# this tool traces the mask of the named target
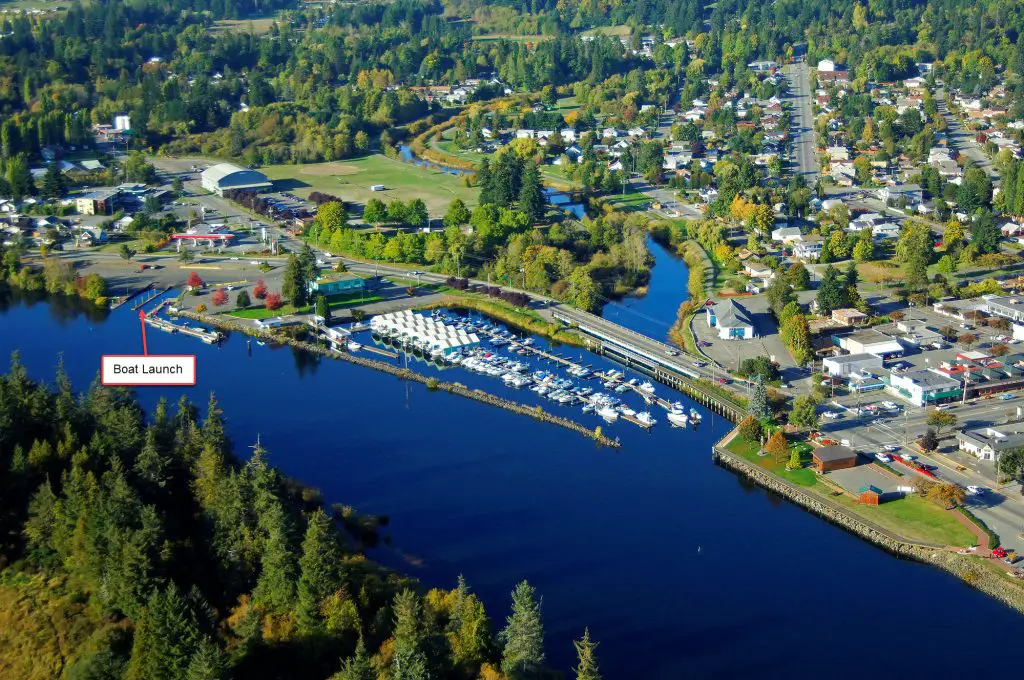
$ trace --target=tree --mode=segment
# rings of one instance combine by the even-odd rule
[[[344,661],[341,671],[332,680],[376,680],[377,676],[374,671],[362,636],[360,636],[353,656]]]
[[[187,279],[187,285],[194,289],[201,289],[204,285],[204,281],[195,271],[191,271]]]
[[[758,420],[763,421],[771,418],[771,412],[768,404],[767,391],[763,383],[759,380],[755,380],[748,403],[748,410],[751,416]]]
[[[249,295],[247,291],[243,289],[244,290],[240,290],[236,297],[236,307],[239,309],[243,309],[248,308],[251,304],[251,300]]]
[[[136,255],[136,251],[130,247],[127,243],[122,243],[119,249],[119,253],[120,257],[126,260],[130,260]]]
[[[267,310],[276,311],[282,307],[282,297],[280,293],[276,292],[269,292],[265,294],[265,305]]]
[[[954,428],[957,423],[957,416],[952,412],[943,410],[933,409],[928,413],[926,420],[926,424],[931,427],[935,428],[937,434],[941,434],[944,429],[949,428]]]
[[[1000,343],[992,346],[989,350],[989,353],[993,356],[998,357],[1002,357],[1010,353],[1010,348],[1005,344]]]
[[[56,163],[50,163],[47,167],[43,180],[41,191],[41,195],[46,198],[55,199],[60,198],[66,190],[67,184],[65,176]]]
[[[156,171],[154,166],[146,160],[145,155],[140,151],[133,151],[129,155],[124,165],[125,179],[130,182],[137,182],[147,184],[153,183],[156,179]]]
[[[759,356],[745,359],[741,362],[740,368],[738,374],[743,377],[752,379],[756,378],[764,382],[770,382],[779,378],[779,371],[777,365],[767,356]]]
[[[35,190],[35,185],[28,164],[28,162],[24,154],[19,154],[7,160],[7,170],[6,177],[10,194],[15,201],[19,201],[26,196],[32,194]]]
[[[331,529],[331,519],[319,508],[309,516],[306,534],[302,547],[302,556],[299,561],[300,573],[297,590],[298,594],[298,605],[296,613],[296,620],[300,631],[309,634],[322,630],[321,602],[341,585],[338,569],[342,561],[342,554],[336,538]]]
[[[932,428],[928,428],[925,433],[918,441],[919,446],[923,451],[928,452],[934,451],[938,448],[939,442],[936,432]]]
[[[917,490],[929,500],[945,508],[950,509],[962,504],[966,497],[965,493],[963,488],[956,484],[945,482],[932,482],[928,479],[928,483],[921,485]]]
[[[544,214],[544,202],[541,185],[539,169],[533,161],[528,161],[522,173],[520,191],[518,197],[518,209],[527,215],[528,220],[532,224],[540,220]]]
[[[253,290],[253,294],[256,299],[264,299],[267,294],[267,287],[262,279],[258,279],[255,285]]]
[[[844,293],[845,287],[838,270],[833,265],[828,265],[825,270],[820,283],[817,296],[818,312],[823,315],[828,315],[834,310],[844,307]]]
[[[1012,479],[1020,479],[1024,473],[1024,447],[1017,447],[1003,452],[999,453],[997,463],[998,471],[1007,478]]]
[[[799,450],[795,448],[791,450],[789,462],[787,464],[787,468],[793,470],[801,468],[803,464]]]
[[[405,210],[404,221],[411,226],[416,227],[422,226],[428,219],[429,215],[424,201],[418,197],[408,203]]]
[[[344,205],[341,201],[328,201],[318,205],[316,212],[316,222],[324,229],[333,232],[345,226],[347,222],[348,217],[346,209]]]
[[[974,222],[971,227],[971,245],[975,246],[979,254],[994,253],[999,252],[1000,247],[999,244],[1002,236],[999,228],[995,223],[990,212],[986,210],[979,213],[975,218]]]
[[[739,435],[750,442],[759,442],[761,437],[762,429],[760,422],[752,416],[748,415],[743,418],[739,424]]]
[[[969,349],[972,345],[978,341],[978,335],[971,333],[963,333],[957,337],[957,343],[966,349]]]
[[[331,310],[327,298],[323,295],[317,295],[315,302],[315,314],[323,319],[325,323],[329,322],[331,318]]]
[[[579,640],[574,641],[574,645],[576,649],[578,660],[575,670],[576,676],[576,680],[601,680],[602,677],[599,670],[596,655],[596,649],[599,643],[593,642],[590,637],[588,628],[585,628],[583,637]]]
[[[770,308],[777,318],[781,321],[783,309],[789,304],[796,301],[796,297],[793,292],[789,277],[778,275],[771,279],[766,292],[766,299]]]
[[[600,294],[600,289],[587,268],[579,267],[573,271],[568,280],[569,286],[567,292],[567,296],[572,305],[585,311],[594,311],[598,306]]]
[[[180,176],[176,176],[172,181],[172,191],[180,197],[184,194],[185,189],[184,182]]]
[[[803,263],[797,262],[787,269],[782,277],[792,286],[794,290],[808,290],[810,287],[810,273]]]
[[[291,254],[288,259],[282,278],[282,294],[297,309],[307,304],[308,298],[308,281],[303,267],[298,256]]]
[[[765,445],[765,452],[772,456],[776,462],[781,462],[789,453],[790,449],[788,441],[782,431],[778,430],[769,438]]]
[[[213,304],[217,306],[222,306],[226,304],[228,300],[228,296],[226,291],[222,288],[217,288],[214,292],[211,299]]]
[[[819,427],[819,421],[816,412],[816,403],[813,397],[809,395],[802,395],[794,398],[793,407],[789,416],[789,422],[794,426],[805,429],[813,429]]]
[[[501,665],[502,672],[512,680],[518,680],[535,676],[542,666],[544,660],[543,641],[544,635],[541,611],[541,604],[535,597],[535,590],[526,580],[517,585],[512,594],[512,613],[507,619],[507,624],[500,634],[500,639],[503,645]]]
[[[455,198],[450,202],[445,215],[442,221],[446,228],[456,227],[467,223],[470,217],[470,213],[464,202],[460,198]]]
[[[387,208],[383,202],[379,199],[371,198],[365,205],[363,216],[364,221],[370,224],[377,225],[387,220]]]

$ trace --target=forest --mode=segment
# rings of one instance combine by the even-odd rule
[[[512,593],[511,610],[499,634],[478,598],[460,577],[452,590],[427,590],[366,558],[365,549],[375,544],[387,518],[366,517],[341,504],[325,508],[318,491],[281,476],[257,441],[248,460],[236,459],[225,417],[212,394],[203,414],[185,398],[173,405],[162,400],[151,414],[145,413],[129,390],[94,385],[77,394],[60,365],[53,386],[31,380],[15,354],[0,386],[0,561],[0,626],[19,643],[0,647],[0,666],[8,677],[65,677],[77,680],[222,680],[226,678],[331,678],[342,680],[453,678],[546,678],[540,596],[524,581]],[[587,634],[579,644],[581,665],[596,672],[593,643]],[[22,618],[13,602],[34,601],[31,613]],[[45,643],[54,634],[63,641],[59,652]]]

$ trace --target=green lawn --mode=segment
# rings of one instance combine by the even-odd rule
[[[363,205],[371,198],[377,198],[386,202],[396,199],[407,201],[416,198],[424,200],[432,216],[440,216],[453,198],[461,198],[469,207],[477,204],[478,190],[466,186],[461,177],[388,158],[379,153],[362,158],[336,162],[296,165],[273,165],[262,167],[261,171],[283,188],[304,197],[314,190],[335,195],[347,201]],[[373,193],[369,186],[383,184],[386,190]]]
[[[831,488],[821,482],[819,477],[810,467],[792,471],[785,470],[786,461],[777,464],[770,456],[757,456],[759,445],[737,436],[727,446],[728,450],[794,484],[827,497],[831,501],[841,504],[856,514],[906,538],[953,546],[970,546],[975,544],[975,536],[953,516],[933,503],[912,494],[901,499],[889,501],[878,506],[864,506],[845,495],[833,496]],[[796,445],[801,452],[802,463],[809,464],[811,448],[807,443],[801,442]]]
[[[647,210],[651,202],[650,198],[641,192],[633,191],[627,191],[623,194],[621,193],[607,194],[609,201],[617,210],[634,211],[640,211]]]
[[[289,304],[285,304],[280,309],[272,311],[262,307],[252,307],[242,310],[234,310],[226,313],[227,315],[246,319],[263,319],[292,314],[304,314],[312,311],[311,305],[296,308]],[[328,303],[331,310],[337,310],[381,301],[386,298],[378,294],[362,293],[352,293],[352,294],[332,296],[328,298]]]

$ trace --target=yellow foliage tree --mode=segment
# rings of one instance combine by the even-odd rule
[[[778,462],[785,458],[789,452],[789,445],[784,434],[780,431],[775,432],[768,440],[765,446],[765,451],[772,456],[775,461]]]

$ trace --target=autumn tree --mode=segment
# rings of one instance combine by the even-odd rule
[[[786,457],[790,450],[788,442],[781,430],[778,430],[769,438],[765,445],[765,451],[778,463]]]
[[[262,279],[258,279],[254,287],[253,292],[253,296],[257,299],[261,300],[266,298],[268,292],[267,287]]]
[[[202,278],[194,271],[189,273],[187,280],[187,285],[194,289],[199,289],[204,286],[204,282]]]
[[[941,435],[942,431],[947,428],[952,428],[956,426],[957,422],[957,416],[952,412],[945,410],[932,409],[928,414],[926,420],[927,425],[935,429],[937,435]]]
[[[280,293],[274,292],[269,292],[265,294],[265,305],[267,310],[276,311],[282,307],[282,297]]]
[[[759,442],[761,437],[762,429],[761,425],[757,419],[750,415],[746,415],[740,422],[738,427],[740,436],[751,442]]]
[[[211,299],[213,304],[217,306],[222,306],[227,303],[228,299],[227,292],[223,288],[219,288],[214,291]]]

